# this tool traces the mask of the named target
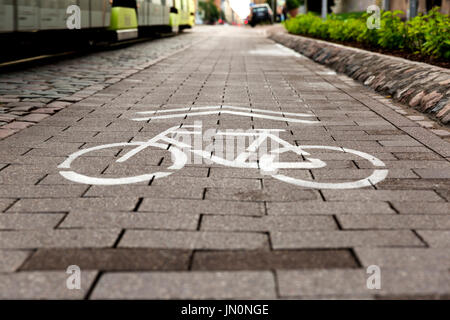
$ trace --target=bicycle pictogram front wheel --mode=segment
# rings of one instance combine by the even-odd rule
[[[302,151],[310,149],[317,150],[328,150],[347,153],[351,154],[368,161],[375,168],[369,176],[363,179],[347,182],[323,182],[301,179],[282,174],[273,174],[272,177],[287,183],[307,188],[322,189],[353,189],[371,186],[383,181],[387,177],[388,173],[384,163],[379,159],[369,154],[359,151],[342,147],[324,146],[299,146],[295,148]],[[287,149],[281,149],[280,154],[287,151]],[[272,167],[278,167],[275,162]]]

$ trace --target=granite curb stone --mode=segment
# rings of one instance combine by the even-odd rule
[[[429,113],[445,124],[450,123],[450,70],[427,64],[414,62],[399,58],[348,47],[324,41],[279,32],[270,34],[269,38],[308,57],[318,63],[325,65],[362,83],[383,94],[391,96],[395,100],[425,113]]]

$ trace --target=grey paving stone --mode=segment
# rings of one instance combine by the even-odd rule
[[[4,139],[6,145],[8,145],[18,147],[32,147],[39,143],[41,143],[51,138],[53,136],[49,134],[43,135],[32,135],[30,136],[26,135],[26,136],[19,134],[21,133],[16,133],[16,134],[12,136],[5,140]],[[11,160],[15,160],[17,156],[13,156]]]
[[[368,289],[366,284],[369,276],[364,270],[331,270],[277,271],[277,278],[281,297],[312,295],[317,296],[340,295],[375,294],[379,295],[388,294],[407,294],[411,295],[418,294],[447,294],[450,290],[450,276],[448,272],[444,271],[412,270],[397,270],[381,269],[381,289]]]
[[[193,270],[257,270],[288,269],[305,269],[328,268],[357,268],[358,264],[349,250],[285,250],[265,251],[261,250],[239,251],[198,251],[194,252],[192,267]]]
[[[60,249],[38,249],[20,268],[21,271],[53,270],[66,270],[69,265],[75,265],[79,266],[81,270],[123,271],[162,271],[187,270],[189,266],[189,260],[191,255],[191,251],[185,250],[164,250],[140,248],[112,249],[108,248],[94,249],[89,249],[85,248],[81,249],[68,248]]]
[[[365,268],[371,265],[377,265],[382,269],[388,268],[393,269],[422,269],[433,270],[437,269],[448,270],[450,266],[450,251],[443,248],[355,248],[355,253]]]
[[[80,210],[92,212],[103,211],[130,211],[134,209],[139,199],[138,197],[105,197],[101,198],[67,198],[63,199],[51,198],[25,199],[21,199],[15,203],[7,212],[56,212],[56,213],[64,211]]]
[[[408,141],[410,140],[406,141],[386,140],[380,140],[379,143],[384,146],[395,147],[408,147],[421,146],[423,145],[419,142],[414,140]]]
[[[357,190],[323,190],[322,193],[327,201],[350,201],[354,200],[365,201],[414,201],[435,202],[444,201],[434,191],[428,190]]]
[[[273,192],[269,189],[256,189],[250,190],[246,189],[218,188],[207,188],[205,199],[209,200],[225,200],[248,201],[285,201],[312,200],[317,199],[320,197],[316,191],[297,188],[293,188],[288,184],[284,189],[277,192],[278,193]]]
[[[60,226],[60,228],[85,228],[102,229],[121,228],[125,229],[138,228],[151,229],[174,230],[194,230],[197,228],[200,214],[188,214],[184,213],[180,214],[172,213],[129,212],[122,212],[100,211],[96,212],[74,211],[69,213]]]
[[[17,270],[21,265],[32,253],[31,251],[8,250],[0,250],[0,273],[13,272]]]
[[[225,299],[230,298],[253,299],[268,299],[276,297],[274,276],[271,272],[259,271],[210,272],[202,272],[180,272],[164,273],[158,272],[134,274],[132,273],[108,273],[102,276],[99,282],[93,292],[92,299],[200,299]]]
[[[254,249],[267,248],[268,242],[267,235],[263,234],[255,233],[225,232],[185,231],[164,231],[142,230],[127,230],[119,243],[119,247],[123,248],[138,247],[142,247],[166,249],[245,249],[249,250]]]
[[[61,229],[57,230],[50,230],[26,231],[0,231],[0,248],[7,249],[47,248],[76,247],[110,247],[114,244],[120,233],[120,229],[87,230],[75,229],[65,230]]]
[[[427,244],[432,247],[446,247],[446,248],[450,247],[450,232],[449,230],[443,231],[445,230],[417,230],[418,234],[422,237]]]
[[[323,214],[330,215],[340,213],[349,213],[370,214],[395,214],[395,212],[389,205],[389,203],[380,201],[356,201],[352,200],[346,201],[340,201],[326,202],[320,200],[316,201],[308,201],[286,202],[268,202],[267,205],[268,215],[294,215]]]
[[[440,196],[447,201],[450,201],[450,190],[446,188],[444,189],[436,189],[436,191],[439,195]]]
[[[14,164],[29,165],[33,165],[38,166],[43,163],[47,164],[48,165],[52,165],[54,169],[55,168],[66,159],[62,156],[58,157],[46,156],[34,156],[26,155],[25,153],[25,155],[15,158],[15,160],[10,162]]]
[[[30,174],[59,174],[58,170],[54,163],[49,163],[43,162],[36,164],[12,164],[4,170],[8,169],[8,172],[13,172],[14,174],[26,176]],[[96,173],[100,172],[105,169],[106,165],[102,163],[90,163],[89,167],[83,167],[82,173],[87,174],[91,173]]]
[[[55,227],[63,218],[66,214],[37,214],[4,214],[0,215],[0,230],[28,230],[47,229],[51,229]]]
[[[431,202],[408,201],[404,201],[400,202],[396,201],[391,202],[395,209],[399,211],[402,214],[420,214],[418,215],[427,214],[448,214],[450,211],[450,203],[446,202],[437,202],[429,203]]]
[[[204,189],[200,187],[188,187],[179,185],[178,187],[163,186],[127,185],[123,185],[121,186],[92,186],[85,195],[88,197],[114,197],[118,195],[125,197],[130,197],[135,196],[140,197],[166,199],[174,198],[199,199],[203,198]]]
[[[228,178],[215,178],[207,177],[209,178],[186,177],[179,176],[175,177],[168,177],[165,179],[157,179],[153,181],[152,186],[162,186],[166,187],[177,188],[191,186],[206,188],[226,188],[253,189],[257,189],[261,188],[261,182],[257,179]]]
[[[450,215],[381,215],[350,214],[346,215],[336,215],[342,229],[366,229],[370,230],[379,229],[430,229],[434,230],[445,229],[450,229]]]
[[[384,162],[387,168],[392,169],[401,169],[399,168],[408,169],[424,169],[422,168],[431,169],[437,169],[448,170],[450,167],[450,162],[444,160],[440,161],[436,160],[423,161],[417,160],[397,160],[395,161],[387,160],[382,162]],[[366,162],[360,161],[356,161],[359,168],[371,168],[373,167],[369,162],[365,161]]]
[[[230,231],[288,231],[311,230],[334,230],[338,228],[334,220],[331,216],[270,216],[256,217],[234,216],[224,216],[213,215],[209,216],[203,216],[201,223],[201,230]]]
[[[5,145],[7,146],[2,146],[0,153],[0,155],[5,155],[3,156],[12,155],[19,156],[24,154],[28,152],[31,148],[25,147],[19,147],[11,145]],[[6,165],[2,165],[1,168],[2,168]]]
[[[27,155],[32,156],[39,156],[37,157],[48,156],[61,157],[66,156],[78,150],[79,149],[74,146],[78,145],[81,146],[81,144],[79,143],[75,143],[74,142],[73,147],[67,147],[65,148],[60,146],[56,144],[56,146],[52,147],[47,144],[46,147],[40,147],[42,148],[37,147],[32,149],[31,151],[27,152]]]
[[[425,147],[385,147],[383,148],[385,152],[402,153],[433,153],[433,151],[429,149],[424,146]]]
[[[324,179],[337,179],[342,180],[353,181],[359,179],[363,179],[369,177],[373,173],[373,169],[357,169],[359,170],[351,169],[331,169],[323,168],[325,169],[313,170],[314,178],[320,182]],[[393,169],[389,171],[387,178],[418,178],[418,175],[414,173],[412,169]]]
[[[117,176],[121,176],[126,175],[126,176],[142,174],[142,166],[132,166],[128,165],[125,167],[117,167],[112,165],[105,169],[107,170],[103,173]],[[209,168],[189,167],[184,167],[183,169],[173,174],[172,177],[176,177],[180,176],[185,177],[200,177],[204,178],[208,176],[208,172]],[[146,171],[151,172],[156,172],[161,170],[161,167],[157,166],[146,166]],[[160,180],[165,181],[166,179]]]
[[[36,198],[40,197],[51,198],[71,198],[80,197],[88,188],[88,186],[84,185],[51,186],[24,185],[11,185],[6,188],[0,189],[0,197],[5,198]]]
[[[418,153],[412,152],[403,152],[405,153],[399,152],[394,152],[395,157],[400,160],[440,160],[443,158],[437,154],[433,152],[416,152]]]
[[[410,247],[420,247],[424,245],[414,233],[408,230],[385,231],[379,230],[368,230],[358,231],[316,231],[290,232],[271,232],[270,235],[272,243],[272,247],[275,249],[325,248],[345,248],[358,246],[369,247],[401,246]]]
[[[16,199],[0,199],[0,212],[1,212],[9,208],[15,201],[16,203]]]
[[[81,272],[81,290],[69,290],[66,285],[66,281],[69,276],[65,271],[56,271],[52,272],[24,272],[9,274],[0,274],[0,299],[8,299],[6,300],[16,299],[83,299],[89,288],[93,282],[98,272],[93,271]]]
[[[450,179],[450,168],[446,169],[415,169],[414,172],[416,172],[421,178],[430,179]]]
[[[139,207],[139,211],[150,212],[186,213],[216,214],[231,215],[239,215],[260,216],[265,214],[264,204],[260,202],[226,201],[214,200],[175,199],[168,200],[166,199],[150,199],[144,198],[144,199]]]
[[[323,152],[318,152],[311,149],[307,150],[312,156],[310,157],[320,159],[326,162],[330,161],[331,160],[359,160],[361,159],[357,156],[353,154],[341,152],[334,152],[330,150],[327,153],[327,150],[323,150]],[[375,152],[377,153],[372,153],[373,156],[381,160],[394,160],[398,159],[391,153],[389,152]]]

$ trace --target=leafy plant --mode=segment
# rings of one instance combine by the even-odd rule
[[[405,34],[406,32],[405,23],[401,21],[400,14],[404,13],[401,11],[396,11],[392,12],[390,11],[386,11],[382,13],[381,28],[377,30],[379,36],[378,43],[381,47],[389,49],[402,49],[405,44]]]
[[[449,15],[441,14],[439,8],[435,8],[425,15],[420,15],[406,22],[402,21],[401,16],[404,13],[400,11],[386,11],[381,14],[381,29],[367,29],[366,22],[370,14],[362,13],[333,14],[329,15],[327,20],[323,20],[317,15],[310,13],[298,16],[285,22],[285,27],[290,33],[299,34],[315,37],[327,40],[360,42],[372,46],[376,46],[392,50],[402,50],[437,58],[441,58],[450,59],[450,19]]]
[[[365,12],[349,12],[349,13],[331,14],[330,14],[328,18],[330,19],[341,20],[352,19],[356,19],[363,18],[361,17],[367,13]]]
[[[450,16],[439,13],[438,8],[435,8],[426,15],[422,16],[418,16],[408,22],[406,27],[407,29],[407,33],[408,47],[411,51],[420,53],[423,55],[450,58]]]

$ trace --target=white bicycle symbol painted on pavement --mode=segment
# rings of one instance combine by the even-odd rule
[[[256,129],[242,133],[216,132],[217,136],[241,135],[252,136],[253,142],[232,160],[217,156],[203,150],[196,150],[190,145],[173,138],[178,134],[201,134],[202,127],[197,125],[171,127],[145,142],[130,142],[106,144],[80,150],[70,155],[58,168],[63,169],[60,173],[64,178],[74,182],[93,185],[122,185],[143,182],[166,177],[181,169],[187,164],[188,158],[186,154],[187,151],[217,164],[235,168],[259,169],[266,174],[274,172],[271,177],[291,184],[308,188],[323,189],[352,189],[375,185],[387,177],[388,171],[382,161],[372,155],[359,151],[341,147],[314,145],[295,146],[280,138],[275,133],[286,131],[275,129]],[[119,147],[134,147],[115,161],[122,164],[139,153],[150,147],[158,148],[169,151],[172,155],[173,164],[164,171],[153,172],[135,176],[112,178],[103,178],[89,176],[70,170],[73,162],[78,158],[90,152]],[[306,150],[328,150],[352,154],[369,162],[376,168],[368,177],[356,181],[331,183],[306,180],[276,173],[278,169],[301,169],[306,170],[323,168],[327,166],[326,162],[312,157]],[[175,118],[183,118],[195,115],[204,115],[217,114],[218,112],[281,121],[304,123],[321,123],[318,121],[298,119],[293,117],[312,117],[312,114],[295,114],[237,107],[198,107],[156,111],[143,112],[139,114],[153,114],[154,116],[144,118],[132,119],[136,121]],[[259,156],[259,161],[253,160],[263,143],[267,143],[269,139],[277,143],[280,147]],[[303,158],[305,161],[291,162],[282,162],[274,160],[286,152],[292,152]],[[168,112],[193,111],[202,110],[194,113],[164,114]],[[286,115],[292,117],[287,119]]]

